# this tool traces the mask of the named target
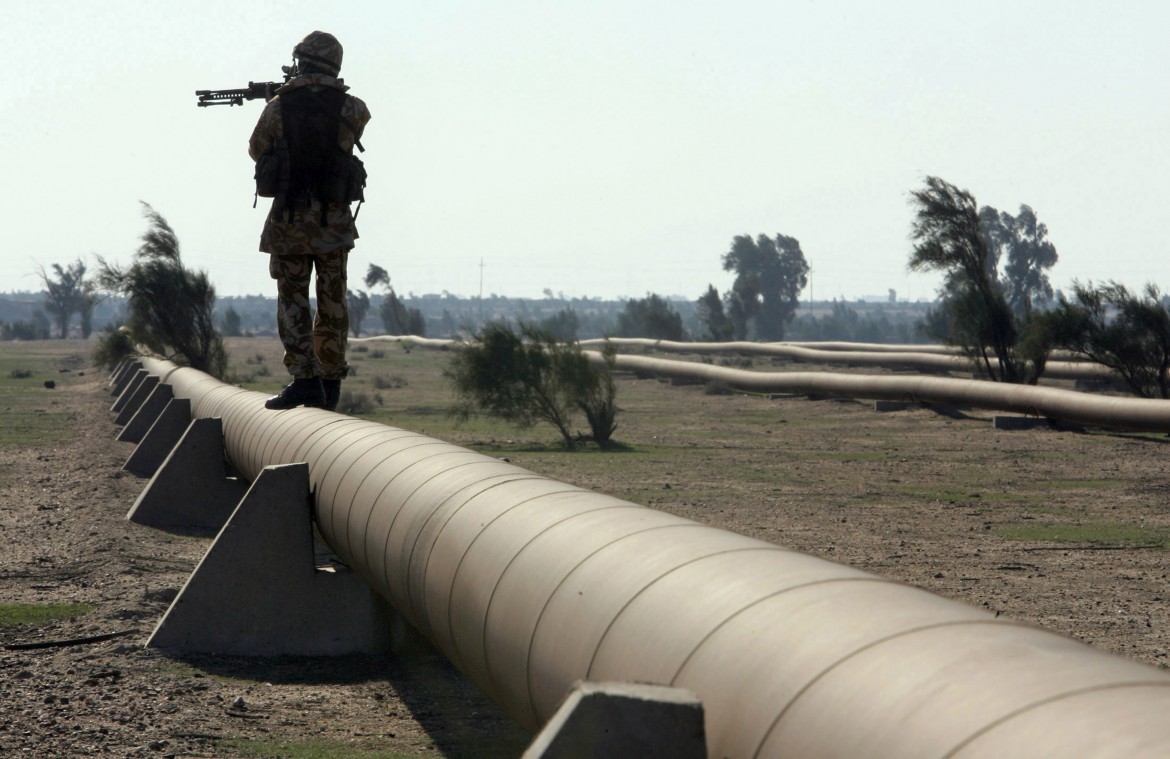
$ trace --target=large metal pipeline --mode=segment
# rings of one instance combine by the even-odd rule
[[[505,462],[411,432],[310,408],[274,413],[263,408],[263,395],[227,385],[197,371],[147,359],[144,364],[180,398],[189,398],[194,416],[222,418],[228,459],[250,480],[269,464],[308,463],[318,529],[331,548],[514,718],[533,730],[548,719],[577,680],[639,681],[687,688],[703,701],[710,757],[1166,757],[1170,752],[1170,675],[1083,644],[863,572],[546,478]]]
[[[1170,401],[1126,396],[1108,396],[1057,388],[942,377],[895,375],[864,375],[823,372],[756,372],[706,364],[638,356],[618,355],[615,361],[615,368],[670,378],[723,384],[729,388],[747,392],[808,394],[838,397],[921,402],[1007,411],[1113,429],[1170,432]],[[594,364],[604,363],[601,353],[587,352]]]
[[[695,354],[713,356],[750,356],[834,365],[907,370],[938,373],[979,373],[981,369],[975,362],[943,346],[886,346],[846,343],[819,344],[811,343],[764,343],[748,341],[716,342],[684,342],[643,338],[611,338],[579,340],[581,348],[600,349],[608,345],[622,350],[632,348],[678,354]],[[1080,380],[1107,382],[1119,380],[1117,373],[1105,366],[1088,362],[1072,360],[1066,353],[1065,360],[1047,361],[1042,377],[1047,380]],[[392,341],[405,345],[437,349],[450,349],[460,345],[456,340],[384,335],[357,339],[353,342]]]
[[[580,341],[583,348],[603,348],[607,343],[622,349],[635,347],[667,353],[684,353],[708,355],[737,355],[767,357],[811,363],[850,365],[858,367],[903,369],[927,372],[979,373],[982,369],[971,359],[940,346],[900,346],[903,350],[885,349],[870,345],[834,343],[830,349],[814,343],[763,343],[747,341],[719,342],[685,342],[639,338],[606,338]],[[1050,360],[1045,365],[1042,377],[1049,380],[1075,380],[1106,381],[1117,379],[1117,374],[1107,367],[1082,361]]]
[[[669,378],[722,384],[731,389],[759,393],[790,393],[866,399],[919,402],[1004,411],[1112,429],[1161,432],[1170,432],[1170,403],[1164,400],[1094,394],[1046,386],[1034,386],[934,376],[847,374],[827,372],[757,372],[694,362],[621,354],[614,358],[616,369]],[[457,346],[454,341],[419,338],[401,338],[402,342],[429,348],[445,349]],[[701,353],[707,345],[734,352],[736,343],[672,343],[669,348],[680,353],[686,345]],[[1067,372],[1104,379],[1104,367],[1066,363]],[[953,363],[964,359],[940,355],[919,355],[925,367],[936,361]],[[889,366],[885,359],[899,354],[871,353],[866,358],[868,365]],[[619,345],[663,345],[663,341],[624,339]],[[599,352],[586,351],[596,365],[605,362]],[[819,353],[848,357],[853,353],[824,351]],[[581,345],[593,345],[607,341],[583,341]],[[744,344],[766,348],[769,344]]]

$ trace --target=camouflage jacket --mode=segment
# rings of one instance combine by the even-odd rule
[[[358,235],[349,205],[330,204],[326,211],[325,224],[321,225],[321,210],[318,202],[314,201],[311,207],[303,211],[295,212],[290,220],[282,220],[274,209],[270,209],[261,236],[259,248],[261,252],[279,255],[308,255],[351,249]],[[249,140],[249,154],[254,161],[272,149],[276,139],[283,135],[280,101],[280,94],[299,87],[330,87],[345,91],[349,89],[341,79],[323,74],[310,74],[297,77],[277,90],[274,98],[267,103]],[[371,117],[364,101],[348,95],[341,110],[342,121],[338,135],[339,146],[347,153],[352,153],[353,148]],[[356,127],[357,135],[352,132],[346,122]]]

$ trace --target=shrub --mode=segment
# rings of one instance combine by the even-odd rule
[[[124,358],[138,354],[137,347],[128,330],[121,325],[112,323],[103,327],[93,354],[93,359],[95,364],[110,370],[117,366]]]
[[[585,413],[593,434],[592,439],[604,448],[610,445],[612,432],[616,427],[611,353],[603,368],[594,367],[576,342],[560,342],[542,327],[521,322],[518,333],[504,323],[487,324],[475,336],[475,342],[466,343],[456,352],[444,373],[459,399],[453,411],[457,417],[466,418],[479,413],[506,420],[522,427],[528,427],[540,422],[551,424],[559,431],[566,447],[571,450],[576,447],[571,427],[574,411]]]

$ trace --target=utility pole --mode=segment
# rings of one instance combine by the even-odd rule
[[[479,318],[480,326],[482,327],[484,320],[483,289],[484,263],[483,259],[481,256],[479,267],[480,271],[479,286]]]

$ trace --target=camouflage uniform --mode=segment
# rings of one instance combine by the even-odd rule
[[[270,254],[269,274],[278,282],[278,331],[285,350],[284,364],[294,378],[319,377],[330,380],[343,378],[347,372],[346,352],[348,325],[346,265],[349,253],[358,235],[349,205],[329,203],[322,218],[321,202],[314,198],[308,208],[287,212],[274,201],[261,234],[259,250]],[[276,96],[267,104],[249,140],[249,154],[255,161],[271,150],[283,131],[280,94],[302,87],[348,90],[341,78],[316,72],[299,75],[276,91]],[[371,116],[363,100],[347,95],[342,106],[338,142],[343,152],[350,153]],[[308,44],[324,38],[330,46],[323,55],[340,66],[341,46],[330,36],[315,32],[298,45],[293,55],[316,52]],[[314,320],[309,301],[310,277],[314,270],[317,276],[317,312]]]

